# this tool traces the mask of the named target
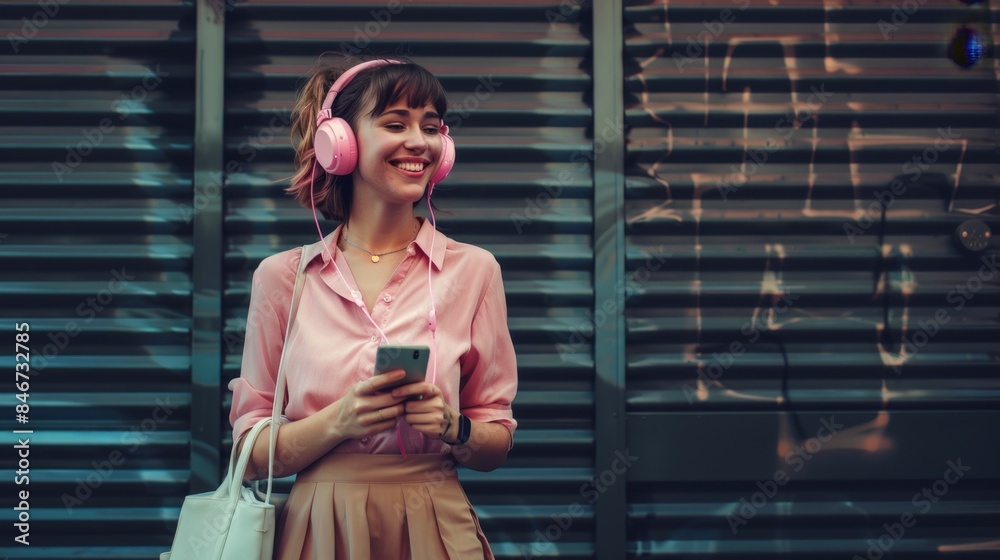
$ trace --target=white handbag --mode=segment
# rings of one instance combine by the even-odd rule
[[[268,560],[272,558],[275,532],[276,510],[268,495],[262,502],[250,488],[244,488],[242,484],[253,446],[261,430],[272,422],[272,418],[264,418],[251,428],[237,461],[235,455],[235,444],[231,458],[229,471],[221,486],[216,491],[192,495],[185,498],[170,551],[160,555],[160,560],[178,559],[247,560]]]
[[[235,453],[239,442],[234,441],[227,475],[217,491],[185,496],[170,551],[160,554],[160,560],[272,560],[276,528],[276,520],[287,495],[272,495],[275,450],[281,410],[286,388],[284,376],[285,352],[281,353],[271,418],[260,419],[249,432],[238,458]],[[269,425],[276,426],[270,431],[267,491],[262,501],[254,490],[243,486],[243,481],[253,447],[262,429]],[[298,306],[304,280],[304,267],[319,248],[315,244],[304,247],[296,277],[285,335],[287,341]]]

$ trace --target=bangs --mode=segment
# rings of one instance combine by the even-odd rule
[[[435,76],[419,65],[411,64],[391,64],[378,68],[373,74],[367,94],[375,96],[375,104],[368,117],[375,118],[387,108],[405,98],[409,108],[417,109],[429,104],[433,105],[440,118],[444,119],[447,109],[447,98],[443,87]]]

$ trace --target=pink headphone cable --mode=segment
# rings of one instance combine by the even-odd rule
[[[430,357],[432,361],[431,378],[430,382],[436,385],[437,363],[436,322],[436,307],[434,301],[434,294],[432,284],[432,262],[434,254],[434,248],[437,234],[436,227],[436,222],[430,198],[434,184],[428,186],[427,202],[431,220],[433,233],[430,254],[428,260],[428,279],[429,299],[431,308],[428,320],[428,326],[431,334],[432,344],[432,354]]]

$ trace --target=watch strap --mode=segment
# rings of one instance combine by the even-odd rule
[[[450,445],[463,445],[467,443],[471,436],[471,419],[464,415],[460,414],[458,421],[458,436],[456,441],[452,442],[444,442]]]

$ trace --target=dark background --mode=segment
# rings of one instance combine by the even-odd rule
[[[0,4],[0,295],[13,379],[14,322],[30,323],[32,353],[28,424],[14,422],[17,390],[7,385],[0,427],[31,430],[30,486],[15,486],[16,451],[0,452],[0,498],[6,527],[0,557],[152,559],[168,548],[183,496],[217,486],[231,444],[228,381],[238,376],[251,273],[263,257],[315,240],[311,216],[281,192],[292,170],[288,120],[295,89],[321,52],[333,49],[408,56],[437,74],[448,91],[458,166],[435,192],[441,231],[494,252],[503,267],[512,334],[520,363],[516,445],[503,469],[460,474],[498,558],[939,558],[986,559],[1000,556],[1000,289],[994,241],[982,253],[962,253],[954,239],[956,228],[973,218],[997,229],[1000,165],[1000,66],[994,57],[965,70],[949,59],[949,40],[962,25],[981,31],[990,45],[1000,29],[998,2],[969,6],[957,0],[573,2],[418,1],[350,3],[313,0],[196,3],[185,0],[44,0]],[[12,542],[16,491],[30,488],[31,547]]]

